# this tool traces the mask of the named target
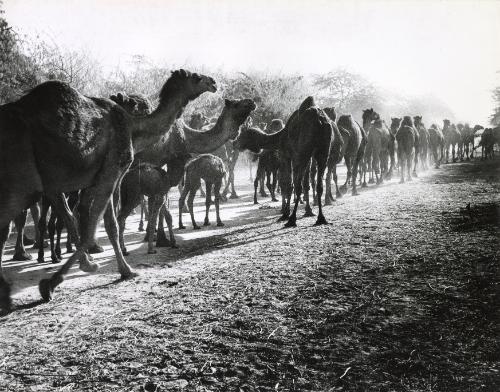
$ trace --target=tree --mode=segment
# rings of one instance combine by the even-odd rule
[[[495,108],[493,113],[490,117],[490,121],[491,125],[496,126],[500,125],[500,86],[494,89],[493,92],[492,96],[494,101]]]
[[[313,84],[318,90],[318,101],[323,106],[334,106],[339,113],[359,113],[363,109],[370,107],[377,106],[381,100],[380,95],[374,85],[362,76],[358,74],[350,72],[344,69],[337,69],[322,75],[318,75],[314,77]]]

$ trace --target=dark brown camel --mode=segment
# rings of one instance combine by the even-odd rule
[[[371,108],[363,111],[362,120],[363,118],[363,128],[367,135],[367,142],[364,154],[363,175],[362,187],[367,187],[366,174],[368,171],[369,177],[369,183],[375,182],[379,184],[383,181],[384,175],[389,175],[389,158],[391,156],[391,149],[392,137],[387,126],[380,118],[379,114]],[[391,169],[393,164],[391,158]],[[372,175],[375,174],[375,179]]]
[[[209,216],[209,210],[212,202],[211,197],[212,186],[214,190],[214,201],[216,212],[216,218],[217,226],[224,226],[220,218],[219,208],[220,202],[220,190],[222,185],[222,181],[226,174],[225,168],[222,159],[211,154],[202,154],[187,163],[185,167],[184,184],[182,192],[179,199],[179,229],[186,229],[182,222],[182,209],[187,195],[188,198],[187,203],[194,229],[200,229],[194,218],[193,202],[197,191],[200,187],[202,178],[204,180],[206,188],[206,214],[204,224],[206,226],[210,225]]]
[[[308,97],[291,116],[283,130],[269,135],[256,128],[248,128],[242,131],[235,143],[235,147],[241,150],[247,149],[256,153],[263,149],[278,149],[280,158],[279,180],[282,194],[282,216],[279,220],[288,220],[285,227],[296,227],[296,213],[301,194],[304,189],[306,205],[306,216],[313,215],[309,203],[309,184],[311,160],[315,160],[318,166],[316,188],[318,200],[322,198],[323,190],[323,177],[328,157],[332,135],[332,128],[328,116],[316,106],[312,97]],[[322,212],[322,204],[318,203],[319,211],[316,225],[327,223]],[[289,215],[292,191],[292,183],[296,198],[292,214]]]
[[[225,100],[225,105],[216,123],[209,130],[203,131],[194,130],[182,122],[176,124],[163,139],[136,155],[132,169],[126,175],[123,181],[126,186],[121,190],[122,206],[118,219],[120,231],[120,242],[124,251],[123,233],[125,228],[125,220],[140,200],[141,195],[148,195],[149,217],[147,229],[148,245],[148,253],[156,253],[154,246],[154,232],[157,220],[159,223],[157,233],[157,246],[175,246],[170,214],[164,205],[167,194],[170,188],[177,185],[182,179],[185,165],[193,154],[199,154],[214,150],[223,145],[229,140],[236,138],[241,125],[256,107],[254,102],[248,98],[240,100]],[[140,163],[147,163],[159,167],[167,164],[167,171],[165,176],[158,174],[157,170],[140,171]],[[164,219],[169,229],[170,240],[166,239],[163,226]],[[141,187],[144,181],[145,188]],[[147,178],[150,174],[153,178]]]
[[[452,152],[452,161],[456,163],[456,148],[459,144],[461,140],[461,135],[457,130],[455,124],[451,124],[450,120],[446,119],[443,122],[443,128],[442,130],[445,141],[445,145],[446,163],[449,163],[449,151],[451,146]]]
[[[407,180],[412,181],[411,171],[415,153],[414,149],[415,141],[416,131],[412,126],[411,117],[406,116],[404,121],[399,118],[391,118],[391,129],[397,128],[396,139],[398,147],[398,158],[400,174],[401,176],[400,183],[405,183],[405,168],[407,172]]]
[[[58,214],[62,215],[72,237],[78,239],[78,234],[62,192],[81,191],[78,210],[80,239],[77,250],[52,278],[42,280],[39,287],[43,300],[51,300],[54,289],[63,281],[64,276],[77,260],[84,271],[95,271],[98,266],[87,259],[86,253],[94,243],[94,236],[98,222],[104,213],[106,231],[114,249],[120,274],[124,279],[134,275],[123,256],[118,241],[118,229],[111,196],[120,180],[131,164],[134,153],[157,141],[180,115],[187,103],[206,91],[216,91],[215,82],[212,78],[180,70],[172,73],[160,92],[160,105],[151,115],[143,117],[132,117],[122,108],[111,100],[84,96],[65,83],[54,81],[42,83],[17,101],[0,106],[0,216],[0,257],[10,230],[10,221],[40,198],[43,192],[48,197]],[[7,311],[10,307],[10,289],[0,268],[0,308]]]
[[[110,96],[110,99],[114,101],[124,108],[129,114],[139,116],[144,116],[149,114],[152,112],[153,108],[150,101],[144,96],[139,94],[132,94],[119,93]],[[148,211],[144,197],[142,197],[140,203],[140,218],[138,230],[140,231],[144,231],[144,217],[149,215]]]
[[[429,137],[429,133],[422,121],[422,116],[414,116],[413,118],[414,122],[414,126],[418,133],[419,141],[419,151],[421,167],[425,170],[429,169],[428,168],[428,163]]]
[[[271,201],[277,201],[275,196],[280,162],[277,150],[265,150],[254,156],[258,159],[258,163],[256,175],[254,181],[254,204],[258,204],[257,197],[257,190],[260,186],[260,195],[263,197],[268,197],[263,188],[263,183],[265,182],[271,196]],[[284,125],[283,121],[280,119],[273,119],[270,124],[269,127],[261,128],[261,130],[268,134],[278,132],[283,129]],[[272,177],[272,183],[271,180],[271,175]]]
[[[47,227],[49,236],[51,259],[52,263],[58,263],[62,260],[61,245],[60,247],[61,234],[64,227],[64,221],[63,217],[58,215],[57,211],[51,207],[50,201],[44,196],[41,203],[42,208],[37,230],[42,241],[44,238],[44,234]],[[71,192],[67,198],[67,202],[70,212],[74,210],[78,202],[79,198],[78,192]],[[71,243],[76,243],[79,239],[71,238],[69,232],[68,234],[66,245],[67,253],[71,253],[74,251]],[[41,246],[38,251],[38,263],[44,263],[44,251]],[[51,208],[51,213],[50,218],[47,225],[47,215]],[[92,253],[90,248],[88,253]],[[58,236],[54,238],[56,234]]]
[[[441,130],[436,124],[432,124],[428,131],[429,133],[429,145],[434,163],[436,169],[439,168],[444,156],[444,137]]]

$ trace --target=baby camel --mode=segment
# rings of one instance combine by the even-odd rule
[[[206,214],[204,224],[206,226],[210,225],[208,214],[211,203],[211,197],[212,185],[214,188],[215,203],[217,226],[223,226],[219,213],[220,193],[223,178],[226,176],[226,173],[222,159],[211,154],[202,154],[187,163],[185,167],[184,186],[179,201],[179,229],[186,229],[182,222],[182,211],[186,197],[189,194],[187,202],[194,230],[200,228],[194,220],[193,202],[195,195],[201,184],[200,180],[203,179],[206,185]]]

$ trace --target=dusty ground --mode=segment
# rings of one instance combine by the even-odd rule
[[[6,270],[15,285],[17,310],[0,321],[0,390],[19,391],[130,391],[203,390],[280,391],[500,391],[500,274],[499,269],[500,235],[500,160],[446,165],[406,185],[393,182],[363,191],[360,197],[347,196],[325,209],[328,226],[312,227],[315,218],[299,219],[297,229],[286,229],[276,222],[278,203],[252,206],[248,185],[244,197],[223,206],[223,219],[228,225],[222,229],[213,227],[180,233],[180,249],[162,249],[156,256],[149,256],[137,230],[137,219],[129,219],[127,241],[132,252],[128,259],[140,274],[135,280],[119,282],[110,248],[97,259],[102,269],[96,275],[86,275],[74,269],[50,304],[39,304],[36,282],[55,269],[48,264],[5,262]],[[472,214],[461,210],[470,202]]]

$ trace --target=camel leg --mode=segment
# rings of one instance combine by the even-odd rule
[[[5,277],[3,272],[2,263],[2,259],[5,245],[10,233],[11,223],[10,223],[4,227],[0,230],[0,316],[10,312],[12,304],[10,296],[11,291],[10,286]]]
[[[283,221],[289,219],[290,209],[290,203],[292,191],[291,176],[291,164],[289,158],[282,158],[282,160],[280,163],[279,180],[281,189],[282,205],[281,212],[282,216],[277,221]]]
[[[256,176],[254,182],[254,204],[258,204],[257,197],[257,190],[260,184],[261,190],[263,190],[261,182],[263,181],[263,169],[261,164],[259,164],[257,168],[257,171]],[[266,194],[261,192],[260,193],[261,196],[265,197],[268,195]]]
[[[175,242],[174,229],[172,225],[172,215],[167,207],[167,203],[163,203],[160,210],[160,217],[158,220],[158,233],[156,241],[156,248],[166,247],[177,248],[177,246]],[[169,240],[165,235],[165,230],[163,224],[163,219],[167,225]]]
[[[51,210],[51,215],[49,219],[47,227],[49,236],[50,246],[51,257],[52,263],[58,263],[61,261],[57,256],[55,252],[55,245],[54,240],[56,229],[56,214],[54,210]]]
[[[357,188],[356,183],[358,174],[358,170],[359,166],[363,159],[365,152],[366,145],[366,141],[364,140],[363,140],[360,145],[357,152],[356,157],[355,157],[352,169],[352,195],[355,196],[359,195],[356,188]]]
[[[407,167],[407,179],[408,181],[412,181],[411,170],[412,172],[412,163],[414,162],[414,158],[410,152],[408,155],[407,153],[406,169]]]
[[[144,231],[144,218],[143,220],[144,214],[144,199],[145,198],[141,197],[140,208],[140,220],[139,224],[138,231]],[[123,252],[123,248],[122,246],[122,250]]]
[[[229,182],[231,186],[231,193],[230,197],[231,199],[235,199],[239,198],[235,190],[234,179],[234,165],[232,165],[229,175]]]
[[[220,179],[214,183],[214,192],[216,216],[217,226],[220,227],[224,226],[224,223],[221,221],[220,216],[220,191],[222,183]]]
[[[33,244],[33,248],[35,249],[39,248],[39,247],[41,243],[43,247],[45,245],[44,244],[40,242],[40,234],[38,230],[38,225],[40,214],[40,208],[38,203],[34,203],[30,208],[30,211],[32,216],[35,232],[35,243]]]
[[[148,245],[148,254],[153,254],[157,253],[154,247],[154,233],[158,219],[159,215],[160,209],[164,201],[163,195],[155,195],[148,198],[149,210],[149,218],[147,227]]]
[[[197,230],[201,228],[196,224],[196,222],[194,216],[194,210],[193,203],[196,192],[197,191],[193,190],[189,193],[188,197],[188,201],[187,202],[193,227],[193,229]]]
[[[15,249],[15,253],[12,260],[20,261],[31,260],[32,256],[26,252],[24,245],[23,239],[24,233],[24,228],[26,223],[27,215],[27,210],[23,210],[14,220],[17,232],[17,237]]]
[[[213,183],[209,182],[206,181],[206,199],[205,203],[206,209],[206,213],[204,221],[204,226],[208,226],[210,225],[209,216],[209,211],[211,204],[211,195]]]
[[[300,201],[300,198],[302,191],[303,180],[306,167],[310,162],[301,162],[298,164],[294,165],[293,172],[293,182],[295,197],[293,210],[285,226],[286,227],[296,227],[296,216],[298,205]]]
[[[413,177],[418,177],[417,172],[418,161],[419,153],[417,148],[415,148],[414,157],[413,173]]]
[[[277,170],[274,170],[273,173],[273,180],[271,186],[271,194],[272,200],[273,202],[277,202],[276,193],[277,181],[278,179]]]
[[[341,198],[342,196],[342,194],[338,186],[338,178],[336,170],[336,164],[334,164],[332,168],[332,174],[335,185],[336,191],[336,198]],[[348,172],[349,173],[349,169]],[[349,174],[347,175],[349,176]]]
[[[323,193],[323,175],[326,167],[325,163],[321,162],[321,160],[317,158],[318,165],[317,180],[317,192],[318,198],[320,201]],[[319,209],[317,221],[316,220],[315,226],[320,225],[327,224],[327,222],[323,214],[321,202],[318,206]]]
[[[310,192],[310,177],[311,165],[311,161],[306,165],[306,167],[303,178],[303,187],[302,185],[303,190],[305,205],[306,203],[304,217],[306,217],[315,216],[310,205],[309,190]],[[319,204],[321,204],[321,200],[319,200]],[[312,164],[316,165],[315,164],[315,162],[312,162]]]
[[[50,206],[50,201],[46,197],[42,197],[42,201],[41,203],[42,207],[40,216],[38,221],[38,225],[37,229],[38,229],[40,243],[43,243],[47,224],[47,218],[48,210]],[[38,248],[38,260],[39,264],[44,262],[44,250],[43,246]]]
[[[277,199],[275,197],[274,187],[273,186],[271,182],[271,177],[272,173],[270,169],[269,168],[266,172],[266,186],[268,189],[271,196],[271,201],[277,201]],[[274,178],[273,176],[273,180],[274,182]]]
[[[261,197],[266,197],[268,196],[266,192],[265,193],[264,180],[264,169],[263,164],[259,158],[259,162],[258,164],[256,178],[258,178],[259,182],[259,193]]]
[[[106,231],[115,251],[119,272],[123,278],[128,278],[133,276],[133,272],[123,257],[119,246],[117,222],[114,214],[113,199],[114,184],[109,185],[102,181],[92,187],[82,190],[78,208],[79,216],[79,225],[81,236],[81,240],[77,247],[77,250],[50,279],[43,279],[39,284],[39,290],[43,299],[47,301],[51,300],[56,287],[63,282],[65,276],[75,261],[79,261],[81,269],[86,272],[95,272],[98,268],[96,263],[89,261],[87,254],[89,248],[95,245],[95,233],[101,215],[104,210],[104,219]],[[69,224],[74,224],[65,215],[65,221],[68,220]],[[62,195],[65,204],[66,202],[64,195]],[[107,178],[106,175],[100,178]],[[59,213],[59,208],[55,210]]]
[[[308,187],[310,183],[313,193],[313,203],[314,207],[318,202],[316,192],[315,180],[316,170],[317,172],[316,164],[317,163],[313,162],[310,168],[310,172],[308,178],[310,178],[310,182],[308,182]]]
[[[118,217],[117,217],[119,233],[119,241],[122,253],[126,256],[130,254],[129,253],[126,248],[124,241],[124,233],[126,226],[126,220],[131,213],[133,209],[133,203],[126,203],[121,206]],[[141,211],[142,213],[142,206]]]
[[[182,215],[185,204],[185,200],[188,192],[189,190],[187,185],[186,183],[182,190],[178,203],[179,212],[178,213],[178,228],[180,229],[184,229],[187,228],[183,225],[182,220]]]
[[[58,259],[62,259],[61,246],[60,246],[62,231],[64,227],[64,222],[62,218],[60,216],[56,215],[56,241],[55,252],[58,258]]]
[[[336,170],[332,167],[329,167],[327,171],[325,183],[326,183],[325,205],[331,205],[334,200],[332,193],[331,186],[332,177],[334,177],[333,171]],[[337,191],[338,191],[338,189],[336,181],[336,174],[335,177],[335,183]],[[312,184],[313,187],[316,184]]]
[[[352,166],[351,157],[350,157],[346,155],[344,159],[345,159],[345,163],[347,170],[347,176],[345,182],[340,188],[340,190],[341,194],[345,194],[347,191],[348,185],[350,181],[352,174]]]
[[[177,248],[175,237],[173,231],[173,224],[172,226],[173,221],[172,217],[165,203],[163,203],[160,210],[158,229],[157,239],[156,246],[159,247],[168,247]],[[169,239],[166,238],[164,231],[163,220],[165,220],[169,233]]]

